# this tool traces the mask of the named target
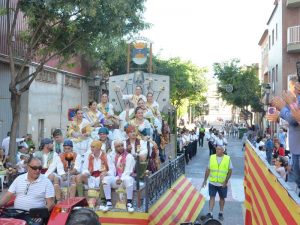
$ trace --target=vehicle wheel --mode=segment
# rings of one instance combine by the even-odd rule
[[[81,209],[76,209],[72,211],[70,215],[66,224],[67,225],[101,225],[100,221],[99,223],[99,218],[97,214],[93,211],[89,209],[85,208],[79,208]]]

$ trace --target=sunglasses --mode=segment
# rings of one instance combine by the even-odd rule
[[[32,166],[28,165],[31,169],[36,170],[42,170],[42,166]]]

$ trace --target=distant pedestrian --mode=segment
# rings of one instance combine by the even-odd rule
[[[227,196],[227,185],[232,173],[233,166],[232,165],[230,156],[224,154],[224,148],[219,145],[216,149],[216,154],[211,155],[208,166],[205,173],[205,177],[203,182],[202,187],[206,186],[208,178],[209,178],[209,194],[210,198],[209,203],[209,213],[207,214],[207,218],[213,218],[213,213],[212,213],[214,206],[216,193],[218,192],[220,199],[219,206],[220,204],[220,211],[218,215],[219,220],[224,220],[223,213],[225,203],[225,199]]]
[[[266,153],[266,157],[269,164],[271,165],[272,161],[272,155],[274,147],[274,144],[272,139],[270,135],[271,134],[266,134],[266,141],[265,145]]]
[[[2,143],[2,147],[4,150],[6,156],[10,155],[9,154],[9,148],[10,136],[11,132],[9,132],[11,131],[7,132],[7,137],[3,139]]]
[[[203,143],[205,135],[205,129],[203,125],[202,124],[199,130],[199,136],[198,143],[199,141],[199,146],[203,147]]]

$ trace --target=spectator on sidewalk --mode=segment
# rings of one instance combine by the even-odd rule
[[[283,147],[281,147],[279,142],[275,142],[274,144],[273,157],[275,159],[279,157],[277,156],[280,156],[284,157],[285,155],[285,151]]]
[[[278,172],[282,178],[286,181],[286,174],[287,176],[286,169],[287,163],[284,157],[282,156],[278,156],[275,160],[275,168],[276,172]]]
[[[269,121],[275,122],[279,122],[279,115],[283,119],[289,123],[288,131],[288,135],[289,149],[292,155],[292,169],[291,174],[299,189],[300,187],[300,129],[300,125],[299,127],[300,117],[299,102],[300,84],[297,80],[297,76],[291,76],[289,82],[289,89],[292,91],[283,92],[283,98],[277,96],[272,100],[272,104],[278,111],[274,114],[266,116]]]
[[[282,145],[283,148],[287,147],[286,146],[286,138],[287,138],[286,134],[281,127],[278,134],[278,137],[280,145]]]
[[[274,147],[274,144],[272,139],[270,135],[271,134],[266,134],[266,144],[265,142],[266,155],[268,163],[271,165],[272,161],[272,155]]]
[[[10,136],[11,132],[9,132],[11,131],[7,132],[7,137],[4,138],[2,142],[2,147],[4,150],[6,156],[10,155],[9,154],[9,148]]]

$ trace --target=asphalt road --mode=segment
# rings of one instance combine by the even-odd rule
[[[244,190],[243,186],[244,172],[244,153],[242,150],[242,144],[240,139],[234,138],[229,137],[227,150],[229,156],[231,156],[233,167],[233,172],[230,180],[228,186],[228,196],[226,200],[224,211],[224,221],[221,223],[224,225],[244,225]],[[209,197],[207,188],[201,190],[202,184],[209,158],[209,154],[208,145],[205,140],[203,147],[198,147],[197,155],[192,159],[186,167],[186,175],[191,181],[196,188],[203,193],[206,199],[205,205],[200,215],[206,215],[208,212],[208,203]],[[215,206],[213,212],[214,218],[217,218],[219,211],[219,199],[217,196]]]

